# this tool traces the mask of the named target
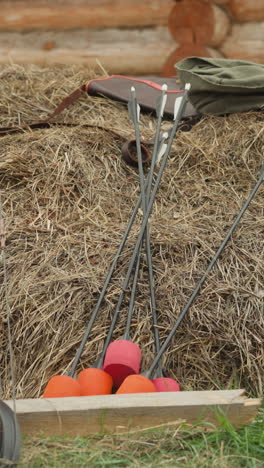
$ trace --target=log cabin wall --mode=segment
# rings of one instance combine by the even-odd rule
[[[264,0],[0,0],[0,63],[33,63],[46,66],[60,63],[65,64],[79,64],[96,69],[99,65],[109,73],[130,74],[156,74],[173,75],[175,62],[189,55],[195,55],[244,59],[264,63]]]

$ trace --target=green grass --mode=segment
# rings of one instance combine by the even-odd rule
[[[209,432],[207,423],[191,427],[183,426],[177,428],[155,429],[133,434],[94,436],[89,438],[78,437],[73,439],[65,438],[26,438],[23,442],[23,448],[19,467],[40,468],[71,468],[78,467],[101,468],[145,467],[150,468],[168,467],[177,468],[257,468],[264,467],[264,406],[258,416],[252,424],[236,431],[225,419],[221,417],[221,427]]]

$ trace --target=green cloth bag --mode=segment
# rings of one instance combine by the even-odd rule
[[[189,93],[189,99],[197,111],[208,114],[221,115],[264,109],[264,65],[254,63],[249,61],[197,57],[193,56],[185,59],[175,64],[182,87],[187,83],[191,83],[191,89]]]

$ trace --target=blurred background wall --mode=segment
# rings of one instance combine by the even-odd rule
[[[182,58],[192,55],[238,58],[264,63],[264,0],[41,0],[0,0],[0,63],[33,63],[45,66],[56,64],[81,64],[93,69],[104,68],[108,73],[127,74],[161,74],[169,76],[174,74],[174,64]]]

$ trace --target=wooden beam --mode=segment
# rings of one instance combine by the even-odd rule
[[[202,0],[206,3],[216,4],[223,5],[229,2],[231,0]]]
[[[47,2],[32,0],[19,1],[13,0],[11,1],[1,1],[0,30],[19,30],[21,31],[47,29],[58,29],[62,30],[77,28],[129,27],[155,25],[165,25],[170,11],[174,4],[174,0],[88,0],[78,1],[73,4],[73,1],[60,2],[51,0]]]
[[[109,73],[132,74],[145,74],[160,73],[167,56],[174,50],[177,45],[169,33],[166,27],[159,27],[155,28],[147,28],[143,30],[133,29],[114,29],[79,31],[42,32],[18,33],[0,33],[0,63],[14,63],[27,64],[32,63],[44,66],[51,66],[57,64],[75,64],[85,66],[91,69],[98,69],[98,60]]]
[[[264,64],[264,22],[251,22],[253,23],[234,24],[232,28],[231,33],[221,47],[221,51],[227,58],[236,59],[242,59]]]
[[[264,21],[264,4],[263,0],[230,0],[227,6],[230,10],[235,20],[244,22],[259,21]]]
[[[71,436],[86,435],[93,433],[118,432],[124,432],[149,428],[168,424],[179,425],[184,421],[190,424],[199,421],[207,421],[219,425],[218,413],[225,414],[231,424],[237,427],[251,422],[256,415],[260,404],[260,399],[246,399],[243,390],[229,390],[225,391],[210,391],[158,393],[80,397],[49,399],[39,399],[17,400],[16,405],[18,418],[21,428],[22,435],[30,435],[39,433],[50,436],[67,435]],[[6,402],[12,409],[13,401]]]

